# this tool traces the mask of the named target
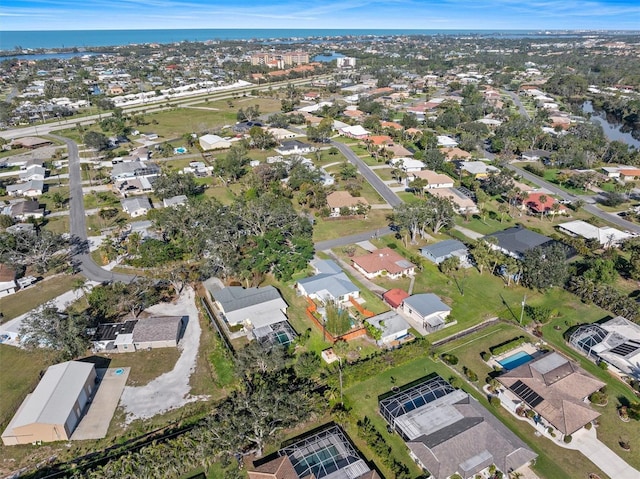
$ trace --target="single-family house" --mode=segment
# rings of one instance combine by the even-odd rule
[[[154,316],[138,320],[133,329],[132,336],[133,346],[136,351],[160,348],[173,347],[177,347],[181,335],[187,323],[188,317],[184,316]]]
[[[161,171],[160,167],[156,163],[139,161],[135,160],[136,161],[124,161],[120,163],[116,163],[113,167],[111,174],[111,177],[113,181],[123,180],[142,177],[151,178],[160,175]]]
[[[311,153],[317,149],[315,147],[309,144],[302,142],[298,140],[290,140],[282,142],[280,146],[274,150],[281,155],[291,155],[295,154],[300,155]]]
[[[21,181],[42,180],[46,179],[47,169],[42,166],[36,165],[31,165],[19,172],[19,177]]]
[[[621,180],[626,181],[632,181],[637,180],[640,176],[640,169],[638,168],[628,168],[622,169],[622,167],[619,171],[619,176]]]
[[[327,195],[327,204],[331,211],[330,216],[335,217],[341,216],[341,215],[345,208],[349,210],[350,214],[357,212],[360,208],[369,206],[369,204],[365,197],[353,197],[348,191],[336,191]]]
[[[381,331],[381,336],[379,340],[377,340],[378,345],[390,345],[399,340],[408,336],[410,325],[397,311],[388,311],[366,319],[366,322]]]
[[[351,259],[355,269],[364,275],[366,278],[371,279],[383,275],[390,279],[397,279],[404,276],[412,276],[415,272],[415,265],[403,257],[394,250],[388,247],[386,248],[378,249],[361,256],[357,256]]]
[[[380,479],[378,473],[367,464],[340,426],[331,424],[288,442],[287,446],[258,462],[248,472],[248,479]]]
[[[474,214],[479,212],[478,208],[474,200],[470,197],[464,194],[458,188],[435,188],[426,190],[428,194],[442,198],[446,198],[450,200],[455,211],[459,214]]]
[[[226,149],[231,148],[232,145],[231,142],[217,135],[210,134],[206,134],[199,138],[199,143],[203,151],[208,151],[222,149]]]
[[[447,479],[455,476],[467,479],[478,477],[490,477],[489,471],[492,467],[503,473],[504,478],[510,472],[518,469],[534,460],[537,456],[526,444],[474,398],[462,390],[453,388],[448,382],[438,375],[431,375],[388,394],[384,394],[379,401],[379,411],[389,425],[405,442],[411,457],[418,465],[429,472],[429,477],[436,479]]]
[[[149,198],[145,196],[138,197],[126,198],[120,201],[124,212],[128,214],[132,217],[137,217],[142,216],[147,214],[152,207]]]
[[[460,259],[461,264],[468,262],[468,256],[469,252],[467,247],[462,242],[458,240],[451,239],[442,241],[420,248],[421,255],[436,264],[440,264],[446,259],[452,257],[456,257]]]
[[[340,135],[352,138],[363,140],[370,135],[370,132],[365,129],[360,125],[355,125],[353,126],[348,126],[340,128],[338,131]]]
[[[45,211],[36,200],[27,200],[23,201],[17,201],[9,205],[3,209],[2,213],[20,221],[24,221],[30,218],[34,218],[38,219],[44,217]]]
[[[447,305],[436,295],[432,293],[423,293],[419,294],[415,294],[405,299],[402,303],[402,311],[410,317],[419,322],[427,332],[431,333],[443,328],[447,318],[451,312],[451,308]]]
[[[10,295],[15,293],[17,289],[17,285],[15,279],[15,270],[7,265],[0,263],[0,298],[6,296]]]
[[[550,246],[554,240],[541,234],[532,231],[519,224],[513,227],[487,235],[487,237],[496,238],[497,244],[491,244],[491,247],[517,259],[522,259],[526,252],[537,247],[543,247]]]
[[[138,321],[136,320],[127,320],[127,321],[116,323],[104,323],[97,326],[91,335],[92,349],[97,352],[105,352],[109,353],[122,352],[134,352],[133,339],[133,330]]]
[[[9,196],[18,196],[35,197],[39,196],[43,194],[44,186],[44,182],[41,180],[31,180],[24,183],[9,185],[6,187],[6,191]]]
[[[458,163],[458,167],[461,174],[465,175],[470,175],[477,179],[486,178],[489,174],[493,173],[497,173],[500,171],[499,168],[490,165],[485,162],[481,161],[462,161]]]
[[[437,138],[437,145],[438,147],[449,148],[453,148],[458,146],[458,142],[455,140],[447,136],[442,135],[438,135]]]
[[[219,290],[210,292],[216,306],[229,326],[243,325],[248,328],[260,328],[287,320],[286,311],[288,306],[276,288],[272,286],[268,286],[260,288],[244,288],[240,286],[230,286]]]
[[[406,178],[408,187],[412,181],[418,178],[426,180],[427,183],[424,189],[447,188],[454,188],[454,180],[447,175],[438,173],[431,170],[412,171]]]
[[[580,325],[571,335],[569,341],[571,345],[585,354],[590,358],[597,361],[604,361],[622,373],[640,380],[640,325],[632,322],[620,315],[605,322]]]
[[[467,160],[472,158],[472,154],[468,152],[457,147],[451,148],[444,148],[441,150],[447,160],[451,161],[456,160]]]
[[[602,246],[607,247],[614,246],[633,236],[631,234],[612,227],[596,227],[596,226],[581,220],[576,220],[571,222],[563,223],[558,225],[559,230],[572,236],[578,236],[587,239],[596,239]]]
[[[74,361],[63,362],[49,367],[32,393],[28,394],[2,434],[3,445],[32,444],[38,442],[66,441],[70,439],[81,418],[96,385],[96,373],[94,364],[86,362]]]
[[[521,159],[524,161],[539,161],[550,158],[552,153],[550,151],[539,149],[534,149],[530,150],[526,150],[521,153]]]
[[[174,207],[186,204],[188,200],[187,196],[185,195],[179,195],[163,199],[163,205],[165,208],[168,207]]]
[[[351,281],[338,264],[331,260],[315,260],[310,263],[315,268],[315,275],[299,280],[296,284],[296,288],[299,293],[312,299],[322,301],[335,301],[341,303],[348,302],[351,298],[356,299],[360,296],[359,288]]]
[[[523,206],[534,214],[554,215],[559,214],[568,214],[568,209],[549,194],[538,192],[529,192],[523,205]]]
[[[399,168],[408,173],[412,173],[420,171],[425,168],[425,164],[422,161],[407,157],[400,157],[389,160],[389,163],[392,167]]]
[[[605,386],[605,383],[592,376],[577,365],[555,351],[551,351],[531,361],[506,372],[496,378],[507,389],[499,394],[502,405],[513,411],[524,404],[541,416],[543,422],[558,430],[563,435],[571,435],[600,416],[600,412],[594,410],[584,401],[588,396]]]

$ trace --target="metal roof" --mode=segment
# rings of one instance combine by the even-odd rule
[[[423,293],[419,294],[415,294],[404,300],[404,302],[420,315],[425,317],[438,312],[447,311],[451,311],[451,308],[443,302],[441,300],[438,296],[432,293]]]
[[[76,361],[69,361],[49,367],[36,388],[11,423],[13,429],[34,423],[57,424],[65,424],[73,407],[78,399],[85,384],[94,369],[94,364]]]

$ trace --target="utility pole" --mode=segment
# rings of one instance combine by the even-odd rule
[[[522,302],[521,305],[522,306],[520,318],[520,325],[522,325],[523,318],[524,314],[524,311],[526,303],[526,294],[525,294]]]
[[[339,373],[340,391],[340,395],[341,405],[344,406],[343,399],[343,388],[342,369],[342,365],[341,358],[342,357],[338,356],[339,362]]]

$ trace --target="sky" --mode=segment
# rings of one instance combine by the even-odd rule
[[[0,31],[21,30],[155,29],[210,28],[277,28],[395,29],[448,29],[499,30],[579,29],[640,30],[640,0],[369,0],[130,0],[1,0],[0,5]]]

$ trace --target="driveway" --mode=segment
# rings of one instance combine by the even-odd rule
[[[130,368],[111,368],[107,369],[98,369],[97,374],[100,381],[98,388],[94,395],[86,413],[82,418],[76,429],[73,433],[71,440],[77,440],[100,439],[106,437],[111,420],[116,409],[129,374]]]
[[[565,446],[570,449],[574,449],[579,451],[590,460],[604,472],[613,479],[636,479],[640,478],[640,471],[633,468],[628,464],[619,456],[598,439],[596,433],[596,427],[589,430],[583,428],[572,435],[572,442]]]
[[[146,385],[137,387],[131,386],[125,387],[121,400],[121,404],[126,414],[125,425],[137,419],[146,419],[181,407],[190,402],[207,399],[207,396],[191,396],[189,380],[196,366],[201,331],[195,299],[195,294],[192,288],[185,288],[180,297],[176,303],[163,303],[150,307],[145,311],[159,315],[188,315],[189,320],[179,346],[182,351],[172,371],[163,374]]]

